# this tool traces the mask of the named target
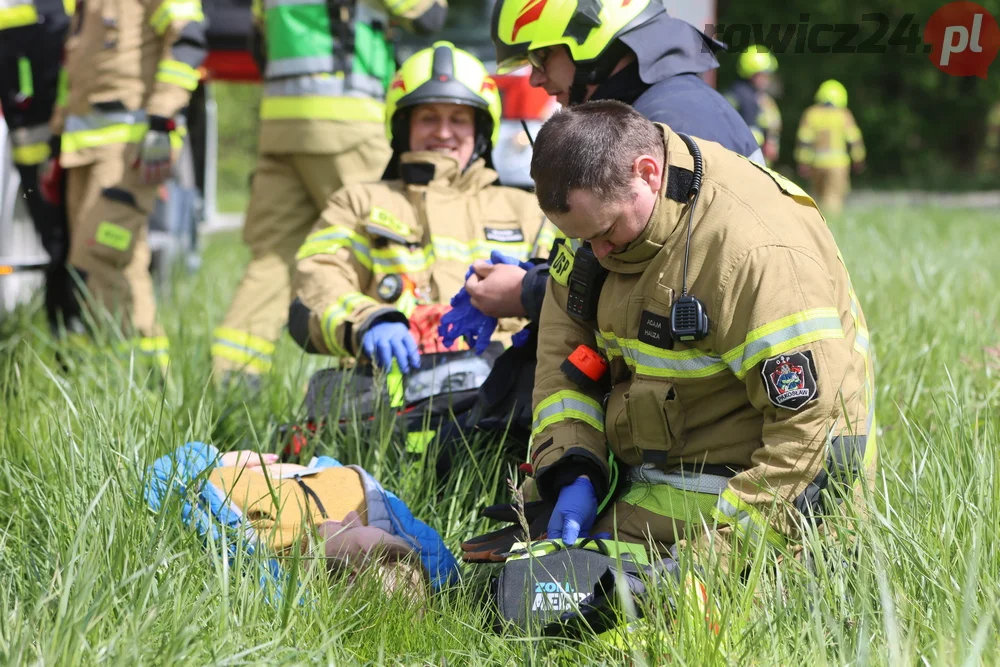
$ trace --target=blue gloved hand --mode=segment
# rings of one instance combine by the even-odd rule
[[[489,345],[492,334],[498,323],[497,318],[488,317],[473,306],[466,291],[463,287],[451,300],[452,309],[443,316],[439,326],[438,333],[446,347],[451,347],[458,338],[464,337],[468,343],[478,354],[482,354]]]
[[[597,515],[598,501],[593,485],[588,478],[580,476],[572,483],[562,488],[548,523],[547,534],[548,539],[562,539],[565,545],[570,546],[575,543],[578,537],[587,537],[590,529],[593,525]]]
[[[400,322],[382,322],[374,325],[363,335],[362,346],[365,353],[379,368],[388,370],[391,366],[394,357],[397,361],[401,370],[404,374],[420,368],[420,356],[416,342],[411,334],[407,325]]]
[[[491,254],[490,261],[494,264],[499,264],[516,265],[526,271],[534,267],[530,262],[521,261],[516,258],[506,255],[499,251],[495,250]]]

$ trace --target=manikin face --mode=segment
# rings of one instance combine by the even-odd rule
[[[580,189],[572,190],[567,198],[570,209],[569,213],[549,212],[545,213],[567,237],[590,241],[595,256],[600,259],[614,252],[619,252],[641,235],[650,219],[662,184],[663,167],[658,159],[644,154],[634,160],[630,184],[630,195],[619,201],[602,201],[589,191]]]
[[[467,167],[475,147],[475,113],[473,108],[463,105],[447,103],[431,103],[417,106],[411,115],[410,124],[410,151],[435,151],[454,158],[463,169]]]

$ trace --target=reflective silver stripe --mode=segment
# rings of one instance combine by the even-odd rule
[[[724,369],[721,358],[702,354],[686,358],[670,358],[653,355],[629,346],[623,346],[616,339],[605,336],[603,332],[599,332],[599,339],[609,351],[621,354],[634,367],[641,367],[636,370],[648,373],[648,369],[657,369],[674,371],[680,374],[690,374],[701,375],[703,371],[713,371],[709,375]],[[718,366],[717,370],[712,368]]]
[[[603,423],[604,419],[603,411],[597,409],[589,403],[571,396],[567,396],[558,400],[538,411],[533,422],[532,427],[533,431],[537,430],[544,421],[561,413],[568,412],[577,412],[591,417],[599,423]]]
[[[306,75],[282,78],[268,81],[265,85],[264,96],[271,97],[344,96],[352,93],[359,92],[371,97],[380,97],[384,95],[385,89],[380,80],[365,74],[352,72],[344,77],[330,75],[324,76]]]
[[[760,338],[749,343],[744,347],[741,355],[728,362],[730,369],[737,375],[741,374],[744,360],[753,358],[757,354],[769,348],[791,340],[799,336],[818,331],[839,329],[843,328],[839,317],[821,317],[819,318],[811,318],[804,321],[795,323],[776,331],[767,334]]]
[[[19,128],[13,130],[10,135],[13,146],[25,146],[35,144],[48,142],[51,136],[48,125],[44,124],[36,126]]]
[[[665,472],[657,468],[652,464],[642,464],[644,465],[631,468],[628,474],[629,480],[637,483],[660,484],[668,485],[682,491],[719,495],[725,490],[731,478],[725,476],[681,471],[677,472]]]
[[[133,124],[147,121],[145,111],[123,112],[101,112],[95,111],[83,116],[71,115],[67,117],[65,125],[65,133],[94,130],[120,124]]]
[[[296,58],[290,58],[268,61],[265,77],[269,79],[281,77],[328,72],[332,71],[334,66],[333,54],[327,55],[307,56]]]
[[[860,347],[866,354],[869,349],[869,339],[866,333],[858,329],[856,337],[856,345]]]
[[[7,9],[13,9],[13,8],[25,5],[31,5],[33,0],[0,0],[0,10]]]

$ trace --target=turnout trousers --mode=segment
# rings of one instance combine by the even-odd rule
[[[155,356],[163,366],[170,346],[157,321],[155,296],[150,270],[151,253],[148,243],[148,220],[156,199],[158,186],[139,185],[131,166],[137,154],[135,145],[120,144],[103,147],[94,162],[66,169],[67,193],[66,200],[71,232],[70,265],[82,274],[92,305],[103,307],[104,315],[111,314],[127,337],[138,338],[142,353]],[[95,313],[95,318],[100,322],[101,314]]]

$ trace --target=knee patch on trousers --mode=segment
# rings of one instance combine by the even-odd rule
[[[135,244],[137,232],[146,221],[146,216],[131,193],[118,188],[102,189],[101,198],[95,208],[94,214],[99,217],[92,226],[88,225],[92,232],[92,236],[84,240],[86,255],[88,259],[103,265],[109,265],[123,269],[131,260]]]

